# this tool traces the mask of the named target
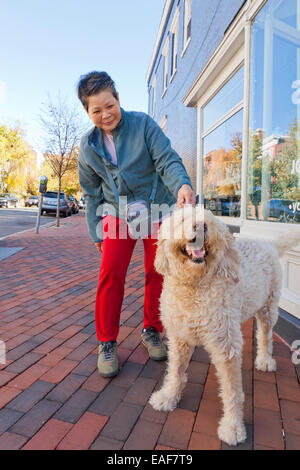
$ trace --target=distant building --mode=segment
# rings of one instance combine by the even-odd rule
[[[172,145],[182,157],[195,189],[204,205],[227,223],[238,226],[241,236],[273,236],[282,229],[294,230],[300,224],[300,80],[299,29],[300,6],[298,0],[166,0],[147,75],[148,93],[148,112],[162,128],[171,141]],[[289,254],[284,265],[284,283],[280,306],[289,313],[300,319],[300,247]],[[283,169],[275,163],[283,157],[286,162]]]

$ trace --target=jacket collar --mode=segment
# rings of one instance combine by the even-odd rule
[[[120,108],[121,112],[121,119],[116,127],[112,132],[113,132],[113,134],[117,133],[122,129],[124,128],[126,121],[126,113],[124,109],[122,108]]]

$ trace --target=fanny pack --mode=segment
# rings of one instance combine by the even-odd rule
[[[133,238],[139,239],[144,238],[150,235],[152,231],[151,222],[151,210],[149,205],[146,200],[138,200],[127,204],[125,210],[125,215],[128,228],[130,233]],[[105,165],[106,174],[108,178],[115,197],[119,205],[119,196],[116,185],[111,174]],[[150,202],[150,206],[154,201],[158,183],[158,175],[155,171],[153,182],[153,187],[149,198]]]

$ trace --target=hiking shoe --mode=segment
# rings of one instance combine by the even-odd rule
[[[118,374],[118,369],[117,341],[109,341],[107,342],[100,342],[99,348],[98,363],[98,369],[101,376],[106,377],[112,377]]]
[[[141,335],[143,344],[145,345],[148,350],[150,358],[154,360],[161,361],[167,359],[167,351],[165,346],[158,331],[153,327],[148,327],[145,331],[143,328]]]

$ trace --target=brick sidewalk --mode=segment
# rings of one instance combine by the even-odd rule
[[[0,305],[0,340],[5,341],[7,352],[5,365],[0,365],[0,449],[124,449],[128,450],[151,449],[230,449],[217,438],[217,424],[221,411],[214,368],[203,348],[196,348],[188,372],[189,379],[182,399],[177,409],[170,413],[154,411],[148,403],[149,395],[161,385],[166,364],[150,360],[141,344],[141,337],[144,283],[143,246],[141,242],[137,243],[128,272],[121,319],[122,323],[118,339],[121,370],[118,376],[112,379],[104,379],[97,373],[97,342],[94,324],[94,302],[97,284],[100,258],[88,236],[84,216],[78,215],[61,221],[62,226],[41,229],[38,236],[32,230],[12,237],[0,242],[0,247],[25,247],[20,252],[0,262],[1,282]],[[253,320],[243,326],[244,341],[243,376],[245,396],[245,418],[248,435],[246,442],[235,449],[300,449],[300,403],[299,378],[300,368],[292,365],[290,349],[275,335],[274,353],[278,366],[277,373],[257,373],[253,367],[255,344],[253,337]]]

